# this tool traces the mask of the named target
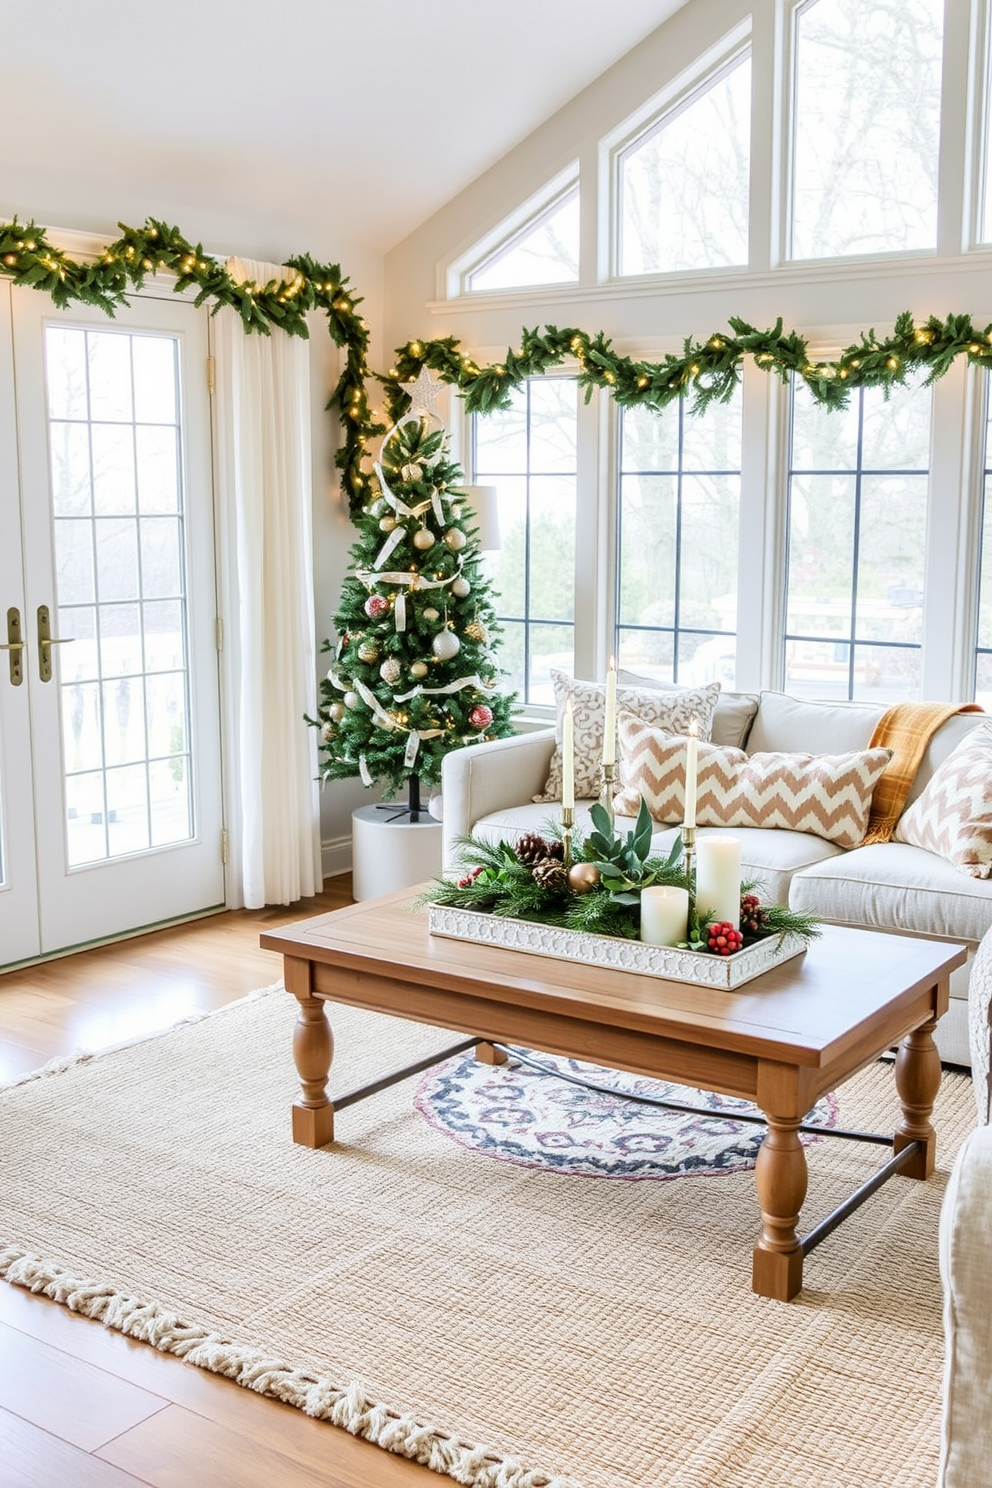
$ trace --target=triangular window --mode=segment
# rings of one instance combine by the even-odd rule
[[[483,293],[577,281],[579,276],[579,188],[577,182],[551,202],[465,274],[463,283],[466,292]]]
[[[749,51],[730,62],[621,151],[618,162],[618,273],[622,276],[741,266],[748,262],[751,64]]]

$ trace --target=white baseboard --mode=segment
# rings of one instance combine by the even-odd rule
[[[352,842],[351,833],[346,835],[321,841],[322,874],[325,879],[348,871],[352,868]]]

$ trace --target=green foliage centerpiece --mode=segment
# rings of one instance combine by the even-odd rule
[[[713,916],[695,901],[694,885],[686,871],[681,836],[666,856],[651,851],[653,821],[642,798],[634,827],[618,834],[605,807],[596,802],[590,810],[592,829],[587,835],[573,834],[569,866],[557,822],[546,822],[543,835],[527,832],[516,842],[486,842],[470,837],[459,838],[460,863],[464,871],[457,880],[437,878],[417,901],[420,906],[431,903],[634,941],[640,938],[640,892],[653,885],[687,888],[690,908],[686,949],[724,955],[727,951],[712,945],[707,930]],[[816,918],[781,907],[761,905],[753,881],[742,884],[739,949],[772,936],[793,935],[808,943],[820,933]]]

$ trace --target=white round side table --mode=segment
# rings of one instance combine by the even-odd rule
[[[423,808],[416,823],[406,815],[400,815],[402,803],[391,806],[362,806],[352,813],[352,847],[353,896],[356,901],[372,898],[423,882],[440,874],[442,858],[442,825]]]

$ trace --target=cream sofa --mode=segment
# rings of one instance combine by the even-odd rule
[[[985,1126],[969,1134],[959,1152],[942,1206],[940,1229],[940,1266],[944,1297],[945,1362],[941,1459],[938,1488],[992,1488],[992,1410],[988,1409],[992,1381],[992,1130]]]
[[[970,963],[952,975],[951,1008],[938,1025],[937,1044],[945,1062],[970,1065],[967,1001],[971,956],[992,924],[992,880],[971,878],[946,860],[920,848],[896,842],[846,850],[815,835],[779,830],[719,828],[741,839],[743,875],[761,879],[765,899],[814,913],[827,922],[905,932],[967,944]],[[449,753],[443,764],[443,831],[445,872],[457,866],[457,837],[468,834],[513,840],[525,831],[538,829],[557,813],[553,805],[536,803],[531,799],[543,790],[554,745],[554,730],[549,728]],[[864,749],[888,704],[805,701],[771,691],[759,694],[722,693],[719,699],[710,732],[714,742],[755,751],[835,753]],[[935,770],[985,714],[962,714],[953,717],[934,734],[906,804],[915,800]],[[679,829],[658,827],[653,840],[658,848],[671,845]],[[578,802],[577,824],[587,823],[589,802]]]

